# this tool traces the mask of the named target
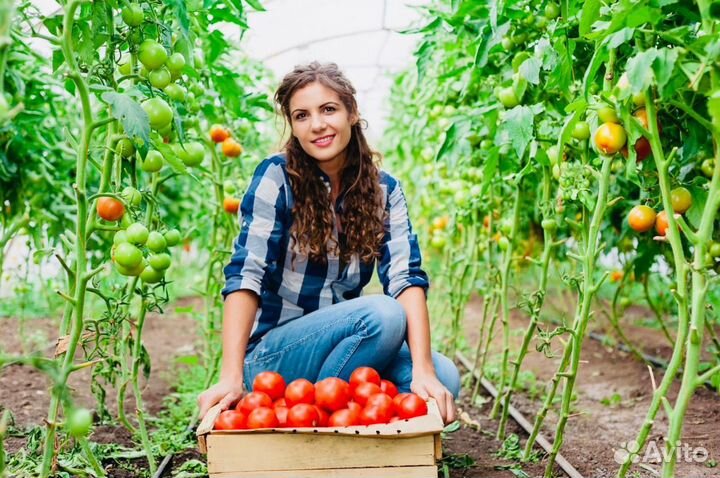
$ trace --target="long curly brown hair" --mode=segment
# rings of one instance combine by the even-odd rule
[[[338,256],[347,264],[355,253],[367,264],[379,255],[379,249],[384,233],[383,197],[379,179],[380,154],[369,148],[360,120],[351,127],[351,138],[346,151],[348,157],[341,173],[341,189],[344,193],[343,206],[339,217],[342,228],[339,243],[333,239],[333,207],[327,188],[319,174],[320,169],[313,158],[304,151],[298,139],[291,134],[284,146],[287,160],[287,169],[294,198],[291,238],[301,253],[307,255],[311,261],[326,263],[328,251]],[[307,65],[300,65],[284,77],[275,95],[275,101],[285,118],[287,125],[291,125],[290,100],[296,91],[314,82],[318,82],[336,92],[351,116],[359,116],[355,96],[356,90],[334,62],[323,64],[313,62]]]

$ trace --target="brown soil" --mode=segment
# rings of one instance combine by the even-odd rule
[[[643,420],[651,396],[652,388],[647,368],[625,353],[608,348],[594,341],[586,341],[577,389],[578,399],[573,406],[576,413],[568,424],[562,454],[587,478],[612,477],[617,467],[612,456],[621,443],[632,439]],[[514,463],[494,456],[501,443],[494,438],[497,422],[486,419],[492,402],[488,400],[479,408],[471,406],[467,389],[459,405],[469,419],[479,422],[480,430],[464,425],[456,432],[447,435],[444,444],[445,463],[459,466],[448,470],[451,477],[496,478],[517,476],[508,469]],[[156,413],[162,408],[162,401],[171,391],[175,356],[192,353],[196,337],[194,320],[188,316],[173,313],[170,307],[167,316],[150,315],[145,332],[146,345],[153,360],[153,380],[146,384],[143,396],[150,413]],[[16,365],[0,370],[0,408],[11,408],[19,427],[40,424],[45,417],[49,400],[47,379],[29,367]],[[715,431],[720,425],[720,404],[717,395],[700,388],[688,412],[683,440],[694,447],[706,447],[711,459],[720,460],[720,439]],[[523,369],[533,371],[539,385],[550,379],[559,359],[546,359],[532,347]],[[2,319],[4,334],[0,335],[0,350],[12,354],[22,351],[18,320]],[[34,343],[53,344],[57,327],[54,320],[43,319],[24,324],[26,330],[31,330]],[[134,446],[131,436],[122,428],[97,426],[92,437],[93,441]],[[106,464],[110,476],[124,478],[134,477],[147,466],[143,459],[125,460]],[[473,345],[477,341],[482,303],[477,299],[468,304],[465,325],[468,342]],[[79,403],[92,406],[94,399],[89,392],[89,373],[73,374],[72,383]],[[717,469],[679,462],[676,477],[681,478],[718,476]],[[527,319],[517,310],[512,316],[511,353],[517,350]],[[539,405],[538,399],[527,394],[517,394],[514,403],[531,421]],[[665,341],[660,332],[629,328],[629,333],[644,337],[649,343]],[[177,469],[185,460],[205,458],[192,449],[173,458],[171,469]],[[662,448],[661,437],[667,426],[667,418],[660,413],[652,436]],[[543,476],[544,462],[524,464],[521,469],[531,477]],[[551,440],[557,417],[550,412],[543,434]],[[509,420],[507,432],[520,435],[524,444],[526,435],[514,421]],[[11,453],[23,446],[23,440],[12,438],[5,443]],[[616,394],[620,397],[619,403],[605,406],[600,402]],[[199,305],[197,298],[177,302],[178,306]],[[637,477],[649,477],[654,475],[636,466]],[[467,467],[459,465],[466,454],[475,464]],[[498,352],[501,338],[498,333],[491,355]],[[113,394],[107,398],[110,409],[115,407]],[[127,411],[132,416],[133,399],[129,398]],[[655,381],[661,380],[661,372],[655,371]],[[656,463],[646,463],[653,469],[660,469]],[[660,356],[662,349],[647,351]],[[679,386],[676,382],[672,394],[676,394]],[[45,356],[53,351],[50,347],[45,350]],[[441,466],[439,476],[445,476]]]
[[[584,345],[576,389],[578,399],[572,406],[575,413],[566,427],[565,440],[561,453],[586,477],[601,478],[614,476],[618,467],[614,459],[614,452],[625,442],[633,440],[643,421],[652,396],[652,384],[647,366],[635,360],[628,354],[603,345],[596,341],[587,340]],[[699,388],[686,415],[683,442],[693,447],[704,447],[709,453],[709,460],[720,461],[720,437],[716,432],[720,424],[720,401],[718,395],[704,388]],[[549,359],[535,350],[534,343],[521,369],[531,371],[539,384],[548,383],[560,360],[561,346],[556,339],[553,343],[553,351],[557,358]],[[483,302],[475,298],[468,306],[464,325],[468,343],[477,344]],[[703,464],[679,462],[676,471],[676,478],[718,477],[718,471]],[[521,311],[514,311],[511,315],[510,351],[512,356],[520,346],[527,319]],[[541,404],[540,399],[523,394],[514,395],[513,403],[531,422]],[[633,336],[644,336],[644,344],[663,343],[662,332],[625,325]],[[663,447],[662,437],[667,431],[667,417],[661,412],[657,417],[651,436],[661,452]],[[557,417],[552,411],[547,418],[543,433],[551,442]],[[644,468],[634,467],[639,476],[654,476],[649,470],[660,470],[658,463],[647,462]],[[497,333],[490,355],[501,353],[501,333]],[[673,403],[679,388],[679,383],[676,379],[668,398]],[[662,379],[662,372],[654,370],[656,384]],[[645,351],[659,355],[660,349]],[[495,431],[497,424],[490,424],[490,430]],[[491,446],[497,449],[500,443],[496,442]]]

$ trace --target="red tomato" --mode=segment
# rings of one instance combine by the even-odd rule
[[[122,218],[125,211],[123,203],[116,199],[103,196],[98,199],[96,206],[97,214],[103,219],[107,221],[116,221]]]
[[[300,377],[289,384],[285,390],[285,398],[287,406],[291,407],[296,404],[301,403],[313,404],[315,401],[315,386],[309,381]]]
[[[393,402],[396,412],[396,414],[400,406],[401,401],[405,398],[411,394],[409,393],[400,393],[394,397],[393,398]]]
[[[381,388],[377,384],[370,382],[362,382],[356,385],[354,390],[353,395],[354,400],[362,406],[365,406],[368,398],[372,395],[378,393],[382,393]]]
[[[318,425],[318,426],[323,427],[327,427],[328,425],[329,418],[329,414],[324,410],[320,407],[316,405],[314,405],[318,413],[319,418]]]
[[[349,409],[342,409],[336,411],[329,417],[328,426],[333,427],[339,427],[354,426],[359,424],[359,414],[357,414],[353,411]]]
[[[349,380],[350,385],[352,389],[361,383],[366,382],[370,382],[380,386],[381,382],[381,378],[378,372],[374,369],[370,367],[357,367],[352,373]]]
[[[391,409],[386,408],[377,406],[366,406],[360,414],[360,423],[363,425],[369,425],[385,423],[389,422],[393,415],[392,414]]]
[[[273,404],[271,399],[265,392],[250,392],[242,398],[236,408],[236,409],[241,411],[248,415],[256,408],[263,407],[271,408]]]
[[[284,427],[287,426],[287,418],[289,409],[287,407],[283,406],[275,406],[274,409],[280,427]]]
[[[664,236],[666,235],[667,230],[669,226],[668,218],[666,212],[663,210],[657,214],[655,224],[655,228],[659,235]]]
[[[315,399],[317,405],[329,411],[335,411],[346,407],[350,399],[350,387],[348,383],[341,379],[334,377],[329,377],[315,384]]]
[[[315,406],[309,404],[301,403],[295,405],[289,409],[287,416],[287,427],[316,427],[319,423],[319,417]]]
[[[396,396],[398,394],[398,390],[396,386],[391,382],[387,380],[383,379],[382,378],[380,385],[381,390],[392,398]]]
[[[256,407],[248,416],[247,421],[247,429],[271,428],[279,427],[279,421],[273,409],[265,406]]]
[[[273,402],[273,408],[282,407],[287,407],[287,404],[285,399],[284,397],[278,399]]]
[[[356,402],[350,402],[347,404],[347,408],[353,412],[358,418],[360,413],[361,412],[363,407]]]
[[[392,423],[396,422],[400,420],[402,420],[399,416],[395,415],[390,419],[388,423]]]
[[[394,406],[392,398],[388,394],[380,392],[372,395],[368,398],[365,406],[369,407],[373,406],[384,407],[390,410],[391,415],[394,414]]]
[[[232,410],[226,410],[221,412],[215,423],[215,430],[229,430],[242,429],[246,427],[246,415],[240,411]]]
[[[274,401],[284,396],[286,385],[285,381],[279,373],[268,371],[257,374],[253,382],[253,391],[265,393]]]
[[[409,394],[409,396],[405,397],[400,403],[397,413],[400,418],[407,419],[422,415],[426,415],[428,411],[426,402],[421,398],[415,394]]]

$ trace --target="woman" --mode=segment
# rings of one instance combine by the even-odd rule
[[[313,64],[297,67],[284,78],[274,98],[292,130],[284,152],[264,160],[256,170],[241,205],[241,230],[232,259],[225,269],[222,373],[219,382],[198,397],[201,417],[217,402],[225,410],[250,388],[256,373],[267,370],[278,371],[288,382],[301,377],[314,382],[333,375],[347,380],[356,366],[371,366],[397,385],[400,391],[412,391],[424,398],[434,397],[446,423],[455,420],[454,398],[460,391],[458,368],[445,356],[431,351],[428,313],[425,293],[429,283],[421,265],[420,251],[408,217],[405,199],[398,182],[376,166],[360,124],[354,89],[335,64]],[[375,260],[385,295],[359,296],[371,277]]]

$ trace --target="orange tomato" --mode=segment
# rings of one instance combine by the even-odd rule
[[[221,143],[230,137],[230,132],[226,128],[221,125],[213,124],[210,129],[209,134],[213,142],[217,143]]]
[[[667,230],[669,226],[668,218],[666,212],[663,210],[657,214],[655,222],[655,228],[659,235],[664,236],[666,235]]]
[[[620,151],[627,141],[627,136],[623,127],[614,123],[607,122],[602,124],[597,130],[595,134],[595,142],[598,150],[607,155],[611,155]]]
[[[610,273],[610,281],[614,283],[619,282],[621,281],[624,276],[624,275],[623,271],[621,271],[615,270]]]
[[[243,151],[242,146],[236,141],[232,138],[226,138],[222,143],[222,150],[223,154],[227,157],[237,157],[241,155]]]
[[[644,205],[638,205],[633,207],[628,216],[628,221],[631,228],[637,232],[646,232],[653,228],[656,218],[656,214],[654,210],[648,206]]]
[[[96,209],[99,216],[106,221],[116,221],[122,218],[125,211],[124,206],[121,201],[110,197],[100,197],[97,202]]]
[[[240,204],[240,199],[233,197],[225,197],[223,201],[223,207],[226,212],[233,214],[237,214]]]

